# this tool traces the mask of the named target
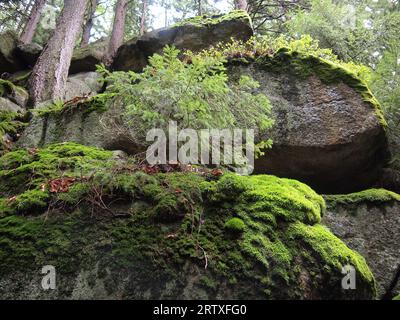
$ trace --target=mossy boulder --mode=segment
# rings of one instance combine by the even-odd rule
[[[378,178],[382,168],[386,163],[388,155],[385,124],[379,104],[366,85],[352,72],[334,63],[312,55],[300,53],[286,48],[281,48],[274,53],[260,56],[255,59],[237,60],[231,62],[230,73],[232,80],[244,74],[249,74],[261,84],[259,90],[269,98],[276,121],[269,135],[273,140],[273,148],[267,152],[265,156],[256,160],[255,169],[257,173],[267,173],[300,180],[310,185],[317,190],[324,193],[344,193],[356,191],[371,187]]]
[[[383,296],[393,280],[400,262],[400,252],[399,248],[400,238],[400,195],[384,189],[370,189],[359,192],[350,194],[325,196],[328,208],[322,222],[330,228],[330,230],[351,248],[358,251],[364,256],[376,278],[380,297]],[[400,284],[397,284],[396,290],[400,292]]]
[[[134,38],[121,46],[115,59],[113,65],[114,70],[130,71],[128,70],[141,71],[147,64],[147,59],[155,53],[160,53],[166,45],[172,45],[182,50],[200,51],[221,42],[225,43],[231,41],[231,39],[246,41],[253,35],[252,23],[248,14],[243,11],[234,11],[226,15],[203,16],[188,19],[169,27],[152,31],[138,38]]]
[[[185,298],[202,299],[371,299],[375,297],[375,281],[363,258],[348,247],[319,223],[325,208],[324,200],[309,187],[297,181],[263,175],[244,177],[226,173],[220,177],[205,173],[186,172],[146,174],[130,159],[123,163],[116,162],[108,151],[68,143],[53,145],[43,149],[13,151],[0,158],[0,209],[0,298],[47,298],[180,299]],[[57,275],[57,290],[45,291],[41,289],[41,268],[45,265],[54,265]],[[353,265],[357,273],[357,290],[342,290],[342,267],[347,264]],[[225,227],[232,219],[241,220],[241,233],[234,236]],[[68,181],[67,187],[60,189],[61,181]]]

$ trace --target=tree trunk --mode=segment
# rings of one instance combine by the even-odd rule
[[[64,0],[64,7],[57,21],[57,26],[40,56],[32,72],[29,82],[30,93],[32,101],[35,107],[39,103],[50,99],[54,101],[62,99],[75,44],[80,34],[84,17],[85,10],[87,5],[87,0]]]
[[[93,25],[93,21],[99,0],[91,0],[90,2],[90,6],[88,14],[88,18],[84,26],[83,30],[81,43],[81,47],[87,46],[88,45],[90,40],[91,32]]]
[[[125,23],[126,15],[126,11],[128,3],[128,0],[118,0],[116,4],[115,11],[114,21],[113,26],[110,42],[109,41],[108,53],[105,62],[107,65],[111,64],[117,52],[118,48],[122,45],[124,37]]]
[[[148,4],[148,0],[142,0],[143,7],[142,8],[142,12],[140,26],[140,36],[144,34],[145,33],[147,28],[146,25],[146,19]]]
[[[202,15],[202,0],[198,0],[197,5],[198,6],[197,15],[200,16]]]
[[[247,10],[248,5],[247,0],[234,0],[235,5],[235,9],[240,10],[248,11]]]
[[[23,31],[21,35],[20,40],[22,43],[27,44],[31,43],[41,16],[42,11],[46,3],[46,0],[36,0],[34,4],[33,5],[30,15],[27,21]]]

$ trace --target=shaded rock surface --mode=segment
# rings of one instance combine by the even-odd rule
[[[332,232],[343,241],[352,249],[357,251],[365,258],[377,281],[379,296],[382,297],[385,293],[394,277],[396,270],[400,264],[400,194],[397,197],[389,196],[383,199],[361,196],[356,202],[351,201],[351,197],[345,196],[340,197],[345,199],[336,202],[335,197],[328,197],[327,200],[328,209],[322,220],[323,224],[327,225]],[[396,289],[400,294],[400,283],[398,283]]]
[[[199,51],[207,48],[220,42],[228,42],[232,39],[247,41],[253,35],[253,31],[250,19],[246,12],[236,11],[229,14],[210,17],[197,17],[183,21],[182,23],[169,27],[152,31],[139,38],[135,38],[122,45],[119,50],[113,64],[113,69],[127,71],[129,70],[140,71],[147,65],[147,59],[155,53],[160,53],[165,45],[173,45],[179,49],[184,50]]]
[[[14,50],[13,54],[14,54],[16,58],[23,62],[27,69],[28,68],[33,68],[43,49],[39,44],[33,43],[29,43],[31,44],[18,44]]]
[[[245,74],[249,74],[260,83],[259,91],[263,92],[271,101],[276,122],[272,130],[266,136],[273,139],[273,148],[267,151],[265,156],[255,161],[255,172],[266,173],[297,179],[306,183],[323,193],[343,193],[360,190],[370,187],[378,178],[381,168],[385,165],[388,154],[386,137],[384,127],[376,105],[365,99],[364,93],[359,91],[358,87],[361,83],[353,77],[339,73],[328,64],[316,61],[312,58],[298,57],[282,52],[271,59],[242,65],[231,66],[230,71],[232,77]],[[321,77],[323,71],[329,75],[329,79]]]
[[[13,54],[15,49],[17,45],[17,35],[11,31],[7,31],[0,34],[0,74],[5,72],[12,73],[21,70],[23,68],[20,62],[16,58]]]
[[[96,70],[96,65],[101,64],[108,47],[108,39],[101,39],[89,45],[82,48],[77,48],[74,52],[71,63],[70,70],[69,69],[70,74],[94,71]]]

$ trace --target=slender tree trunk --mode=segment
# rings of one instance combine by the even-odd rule
[[[39,22],[40,20],[41,14],[46,3],[46,0],[36,0],[34,4],[33,5],[30,15],[27,21],[23,31],[21,35],[20,40],[22,43],[27,44],[31,43]]]
[[[197,2],[198,8],[198,16],[201,16],[202,14],[202,0],[198,0],[198,4]]]
[[[142,6],[143,4],[142,11],[140,26],[140,35],[143,35],[146,31],[147,27],[146,24],[146,20],[148,4],[148,0],[142,0]]]
[[[62,99],[75,44],[80,34],[84,17],[85,10],[87,5],[87,0],[64,0],[64,7],[57,21],[56,29],[48,41],[37,62],[32,72],[29,82],[30,93],[33,104],[36,107],[38,103],[48,100],[57,100]]]
[[[93,21],[97,6],[99,2],[99,0],[90,0],[90,6],[88,14],[88,18],[83,28],[82,38],[81,43],[81,47],[87,46],[88,45],[90,40],[91,32],[93,25]]]
[[[118,48],[122,45],[124,37],[125,23],[126,17],[126,13],[128,2],[128,0],[118,0],[116,4],[114,20],[112,32],[109,44],[107,57],[106,58],[106,64],[111,64],[117,52]]]
[[[235,5],[235,9],[240,10],[248,11],[247,10],[248,5],[247,0],[234,0]]]
[[[33,0],[29,0],[29,2],[27,6],[26,5],[26,10],[25,10],[28,15],[27,17],[21,16],[18,22],[17,29],[16,29],[20,34],[21,35],[24,30],[23,31],[23,26],[26,25],[27,22],[29,18],[31,13],[32,13],[32,9],[35,1]]]

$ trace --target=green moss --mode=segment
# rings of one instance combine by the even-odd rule
[[[20,213],[32,213],[37,210],[42,210],[47,208],[48,203],[50,196],[48,192],[40,190],[35,189],[33,190],[29,190],[23,193],[16,197],[16,200],[11,203],[11,207],[16,211]]]
[[[15,135],[23,130],[28,124],[23,121],[24,119],[18,113],[7,111],[0,111],[0,155],[4,154],[4,153],[10,149],[6,142],[2,139],[5,134],[11,135]]]
[[[71,144],[57,144],[32,154],[23,149],[12,152],[1,158],[2,173],[1,185],[13,185],[12,190],[16,190],[15,180],[25,181],[27,174],[32,185],[23,187],[14,201],[15,206],[10,206],[5,194],[0,200],[0,207],[8,211],[0,220],[0,270],[1,274],[38,267],[43,261],[61,267],[60,275],[99,265],[120,274],[135,272],[135,281],[130,293],[134,299],[138,288],[150,288],[153,296],[163,288],[165,283],[176,283],[169,291],[167,297],[178,297],[187,283],[207,291],[210,297],[216,297],[221,280],[236,298],[304,298],[309,292],[321,298],[344,297],[372,298],[375,293],[374,281],[364,260],[318,223],[325,208],[324,200],[311,189],[297,181],[262,175],[246,177],[228,173],[218,178],[194,173],[182,172],[149,175],[120,164],[109,165],[110,153],[97,149]],[[59,173],[54,169],[62,167],[66,176],[72,176],[78,179],[66,192],[51,195],[36,186]],[[340,292],[341,268],[346,263],[353,264],[359,273],[357,291]],[[72,168],[82,168],[85,176],[96,168],[98,173],[81,180]],[[233,237],[225,228],[241,229],[240,237]],[[25,211],[13,210],[19,202]],[[44,166],[43,159],[50,160],[51,165]],[[52,202],[49,212],[43,207]],[[199,273],[194,279],[191,269]],[[32,207],[41,208],[33,213]],[[16,216],[23,213],[24,217]]]
[[[113,93],[102,93],[96,95],[89,99],[84,101],[78,101],[74,103],[65,103],[61,101],[44,106],[34,111],[34,115],[41,117],[56,116],[60,116],[77,112],[81,112],[84,117],[94,112],[102,113],[107,110],[107,102],[111,100],[114,95]]]
[[[26,213],[32,210],[34,212],[46,208],[50,198],[49,191],[48,182],[52,180],[67,176],[77,179],[82,179],[104,168],[113,164],[112,157],[112,152],[102,150],[73,143],[62,143],[49,146],[43,149],[22,149],[7,153],[0,160],[0,196],[7,197],[11,197],[15,196],[15,200],[7,203],[10,210],[15,213]],[[72,192],[76,192],[75,188]],[[75,199],[79,198],[75,195]]]
[[[21,121],[22,120],[20,115],[14,112],[6,111],[0,111],[0,136],[2,136],[7,133],[8,134],[15,134],[21,130],[22,130],[26,125],[27,124]]]
[[[11,75],[10,80],[12,83],[18,86],[25,87],[27,87],[27,83],[30,76],[32,72],[32,70],[23,70],[25,71],[20,71],[15,73]]]
[[[240,10],[235,10],[227,14],[211,15],[205,15],[193,17],[174,24],[172,27],[179,27],[187,25],[190,25],[198,27],[205,27],[214,25],[219,24],[225,21],[236,20],[245,20],[251,26],[251,21],[250,17],[247,12]]]
[[[393,300],[400,300],[400,294],[398,295],[393,298]]]
[[[225,229],[232,233],[237,234],[241,233],[244,231],[245,227],[244,221],[239,218],[231,218],[224,224]]]
[[[316,254],[318,259],[321,259],[324,263],[326,268],[332,268],[337,270],[341,269],[343,265],[350,265],[356,268],[358,272],[358,277],[372,286],[374,286],[374,278],[372,273],[369,269],[364,258],[362,256],[348,248],[341,240],[336,237],[323,225],[308,226],[297,222],[289,227],[287,232],[289,239],[296,241],[301,241],[307,244],[311,250],[313,254]]]
[[[369,189],[360,192],[348,194],[340,195],[328,195],[324,196],[327,202],[330,206],[345,205],[358,205],[362,203],[373,204],[381,204],[395,201],[400,202],[400,195],[391,191],[383,189]]]
[[[0,96],[2,97],[12,93],[14,91],[15,85],[10,81],[2,79],[0,79]]]

